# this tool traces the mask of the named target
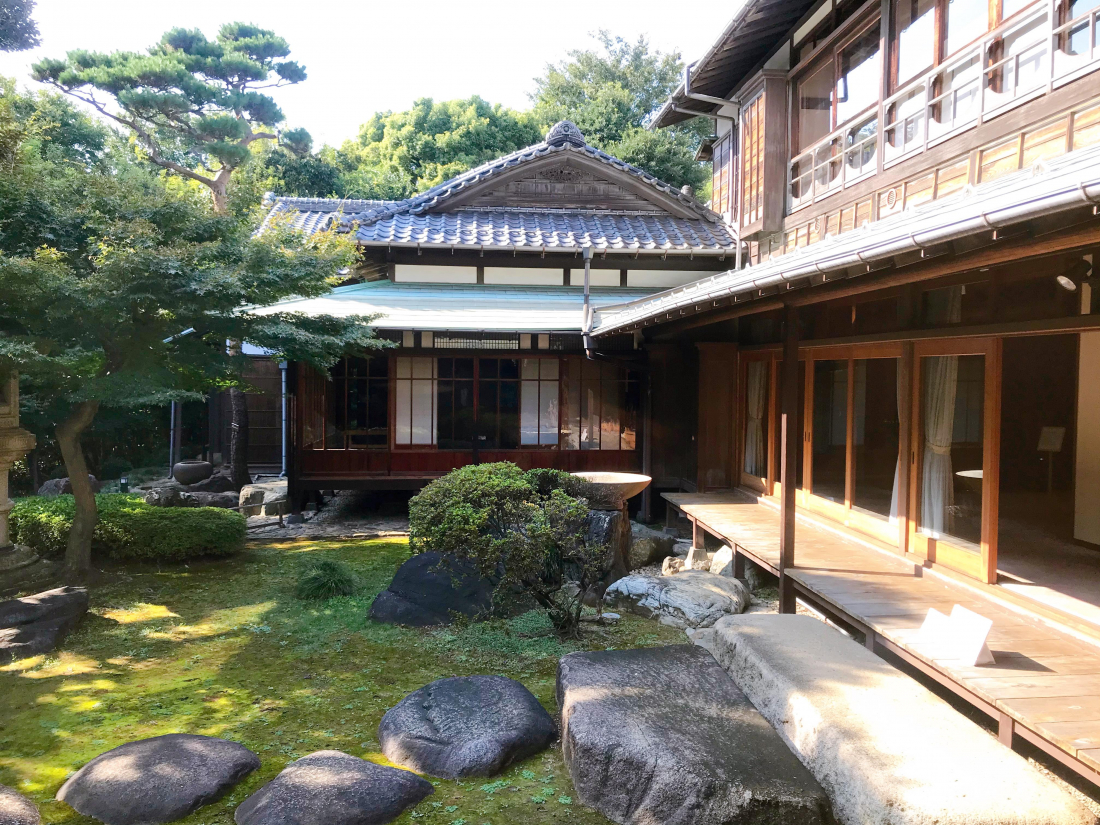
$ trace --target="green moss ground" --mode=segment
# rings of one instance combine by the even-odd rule
[[[499,672],[523,682],[555,716],[554,683],[557,659],[571,650],[631,647],[684,642],[682,634],[641,618],[627,617],[615,628],[587,627],[580,642],[562,643],[538,613],[450,630],[417,630],[380,625],[367,619],[368,606],[409,553],[404,541],[257,544],[236,558],[163,568],[126,567],[113,584],[92,590],[92,612],[57,655],[24,660],[0,669],[0,783],[15,787],[39,804],[45,823],[92,823],[52,797],[67,776],[94,756],[124,742],[172,732],[202,733],[239,741],[261,756],[262,768],[222,800],[181,821],[193,825],[231,824],[233,808],[293,759],[319,749],[336,749],[384,763],[375,734],[382,714],[412,690],[443,676]],[[437,792],[397,821],[429,825],[470,825],[516,823],[607,823],[605,818],[577,804],[557,746],[493,779],[456,782],[433,780]],[[294,598],[297,575],[305,558],[337,558],[355,569],[363,585],[357,595],[312,603]]]

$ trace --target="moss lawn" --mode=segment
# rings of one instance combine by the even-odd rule
[[[192,825],[229,825],[235,807],[293,759],[321,749],[336,749],[385,764],[375,734],[382,715],[409,692],[444,676],[495,673],[523,682],[556,718],[554,686],[557,658],[572,650],[621,648],[685,642],[682,633],[630,615],[614,627],[586,626],[580,642],[561,642],[537,611],[512,619],[438,630],[407,629],[378,624],[366,618],[370,602],[387,584],[409,551],[403,540],[255,544],[237,557],[182,565],[118,567],[112,584],[93,588],[91,614],[55,655],[22,660],[0,669],[0,783],[14,787],[38,803],[45,823],[94,823],[52,798],[66,777],[96,755],[125,742],[175,731],[218,736],[241,742],[261,756],[262,767],[223,799],[180,821]],[[454,782],[432,779],[437,792],[397,821],[406,825],[505,825],[509,823],[607,823],[603,817],[577,803],[557,745],[494,778]],[[362,585],[356,595],[306,603],[293,596],[302,561],[318,557],[340,560],[355,569]]]

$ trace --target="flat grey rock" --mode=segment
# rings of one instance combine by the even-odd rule
[[[555,722],[530,691],[518,682],[501,676],[472,676],[441,679],[411,693],[383,716],[378,733],[382,751],[391,762],[421,773],[448,779],[470,776],[492,776],[510,764],[542,751],[553,742],[557,734]]]
[[[723,618],[715,627],[715,649],[718,660],[830,794],[837,819],[848,825],[1092,825],[1097,820],[1065,791],[934,694],[861,646],[813,617],[795,615],[757,614]]]
[[[384,825],[434,792],[432,784],[410,772],[383,766],[334,750],[314,752],[291,763],[271,781],[243,802],[235,811],[234,820],[238,825]]]
[[[79,623],[88,610],[89,598],[86,589],[79,587],[61,587],[22,598],[0,602],[0,664],[53,651]]]
[[[709,627],[725,615],[743,613],[752,601],[746,586],[739,580],[697,570],[683,570],[673,575],[656,577],[637,574],[624,577],[610,586],[605,593],[604,602],[608,607],[625,609],[644,616],[656,618],[663,624],[681,628]]]
[[[689,644],[669,647],[570,654],[559,660],[557,690],[562,719],[562,750],[579,800],[620,825],[771,825],[827,825],[832,822],[826,793],[708,652]]]
[[[37,493],[40,496],[53,496],[65,494],[72,494],[73,491],[70,479],[67,477],[48,480],[42,484]],[[102,485],[92,474],[88,474],[89,483],[91,484],[92,490],[96,493],[100,492]]]
[[[35,805],[28,799],[9,787],[0,784],[0,825],[39,825],[41,821],[39,813]]]
[[[169,734],[124,744],[92,759],[63,784],[55,797],[81,813],[111,825],[142,825],[175,821],[218,799],[261,765],[258,756],[240,744],[219,738],[187,734]]]
[[[489,614],[492,609],[494,583],[482,576],[470,563],[442,557],[438,552],[428,552],[414,556],[402,564],[388,588],[376,597],[370,609],[370,618],[380,622],[413,626],[429,626],[452,623],[456,614],[472,618]]]

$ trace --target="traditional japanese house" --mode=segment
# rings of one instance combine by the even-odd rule
[[[287,366],[289,476],[296,502],[304,491],[335,489],[411,489],[466,463],[510,460],[525,468],[641,471],[646,468],[646,360],[635,333],[603,336],[598,352],[585,353],[585,335],[595,313],[728,269],[735,262],[735,233],[724,219],[685,193],[587,144],[573,123],[555,125],[544,141],[484,165],[407,200],[395,203],[279,198],[270,214],[289,213],[293,222],[309,232],[338,223],[354,232],[363,257],[354,282],[319,300],[287,300],[266,310],[376,317],[372,325],[395,346],[369,359],[347,358],[325,376],[296,363]],[[681,489],[679,478],[667,486]]]
[[[698,441],[682,492],[664,494],[668,505],[691,519],[700,543],[710,534],[780,575],[783,609],[801,598],[971,701],[999,722],[1003,741],[1023,737],[1095,782],[1100,781],[1100,348],[1100,319],[1093,259],[1100,248],[1100,2],[1088,0],[747,0],[657,115],[658,128],[696,117],[712,118],[716,131],[704,150],[714,163],[713,205],[746,243],[744,266],[595,313],[596,344],[635,334],[648,354],[652,397],[697,395],[697,421],[672,408],[653,408],[652,432],[689,430]],[[948,611],[960,603],[993,618],[994,669],[963,668],[910,643],[930,605]],[[698,359],[697,378],[676,368],[688,356]],[[668,451],[653,444],[654,476]]]

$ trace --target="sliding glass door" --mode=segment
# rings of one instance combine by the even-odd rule
[[[1001,344],[999,339],[920,341],[914,349],[913,425],[910,464],[909,550],[919,556],[991,583],[996,581],[997,503],[999,476],[1000,372]]]

